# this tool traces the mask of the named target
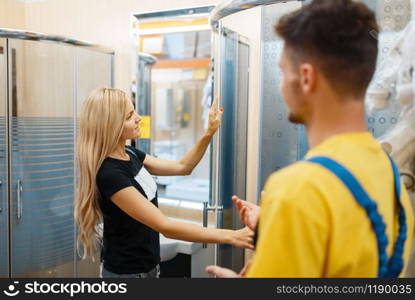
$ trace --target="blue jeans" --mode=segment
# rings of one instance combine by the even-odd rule
[[[101,264],[101,277],[104,278],[159,278],[160,272],[160,265],[158,265],[152,270],[146,273],[125,274],[119,274],[111,272],[106,269]]]

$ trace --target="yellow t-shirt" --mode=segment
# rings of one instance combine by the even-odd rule
[[[261,205],[261,212],[257,250],[252,264],[248,272],[248,277],[376,277],[378,270],[378,251],[376,237],[364,208],[360,206],[340,179],[323,167],[309,162],[298,162],[273,174],[267,181]],[[398,224],[397,217],[397,207],[395,197],[393,172],[389,159],[379,144],[369,132],[338,135],[330,138],[309,151],[306,158],[317,156],[327,156],[340,163],[352,173],[372,199],[377,202],[379,212],[382,216],[387,228],[388,243],[387,252],[390,257],[397,235]],[[407,265],[413,234],[414,221],[408,195],[402,184],[402,193],[401,200],[406,213],[408,231],[404,254],[405,267]]]

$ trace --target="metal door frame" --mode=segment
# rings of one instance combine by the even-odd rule
[[[214,139],[212,155],[212,174],[211,176],[213,201],[211,210],[215,211],[216,220],[218,228],[224,228],[223,224],[224,218],[224,212],[231,215],[229,221],[233,224],[227,224],[226,229],[237,229],[243,227],[235,207],[225,208],[220,198],[223,186],[223,182],[220,172],[221,169],[220,164],[222,153],[220,151],[221,146],[220,143],[223,133],[222,126]],[[225,35],[234,35],[235,39],[235,52],[236,62],[234,78],[236,91],[233,99],[234,103],[239,99],[239,91],[238,87],[239,81],[239,48],[241,44],[248,46],[248,73],[249,71],[249,40],[240,34],[225,27],[219,21],[219,27],[218,34],[214,34],[214,65],[215,70],[214,74],[214,86],[215,94],[223,90],[223,86],[222,75],[224,71],[223,56],[225,45],[223,41]],[[244,261],[244,254],[243,249],[228,248],[229,246],[215,245],[215,263],[238,271],[243,267]],[[239,105],[233,111],[233,126],[236,130],[239,117]],[[249,84],[247,86],[247,105],[249,101]],[[236,189],[236,176],[231,179],[233,184]],[[247,145],[248,141],[247,130],[245,133],[245,144]],[[233,138],[234,147],[236,143],[236,134]],[[246,119],[248,116],[248,106],[246,109]],[[245,196],[246,194],[246,175],[245,177]],[[245,175],[247,167],[245,163]],[[236,171],[236,165],[232,168]],[[220,97],[220,101],[225,100]],[[247,78],[249,82],[249,73]],[[226,199],[228,202],[232,199]],[[248,122],[247,118],[244,122]]]

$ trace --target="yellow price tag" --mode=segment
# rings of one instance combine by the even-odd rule
[[[193,71],[193,79],[198,80],[204,80],[206,79],[208,74],[207,73],[207,69],[196,69],[194,70]]]
[[[139,138],[149,139],[151,136],[151,117],[149,116],[141,116],[142,119],[140,125],[141,133],[141,137]]]

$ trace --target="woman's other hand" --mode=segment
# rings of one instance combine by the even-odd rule
[[[254,232],[250,229],[248,227],[244,227],[244,228],[238,230],[232,231],[231,236],[230,244],[240,248],[254,249],[253,242]]]
[[[208,135],[213,136],[220,126],[222,117],[224,110],[222,107],[218,109],[218,98],[216,95],[215,98],[212,104],[209,114],[209,119],[207,133]]]
[[[236,196],[232,196],[232,200],[236,206],[239,212],[241,221],[248,227],[252,230],[254,231],[256,228],[260,215],[260,207],[245,200],[243,200]]]

